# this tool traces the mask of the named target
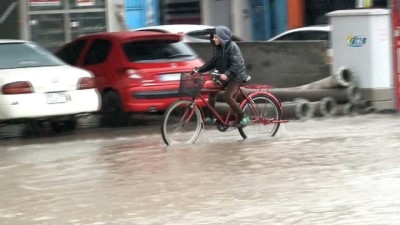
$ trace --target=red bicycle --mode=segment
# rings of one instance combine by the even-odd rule
[[[210,73],[206,74],[194,73],[190,74],[182,72],[179,91],[181,98],[167,108],[165,112],[161,128],[162,137],[166,145],[181,144],[192,144],[197,140],[204,126],[204,115],[203,108],[207,107],[216,119],[215,125],[219,131],[223,132],[228,130],[229,127],[237,128],[243,139],[260,135],[267,136],[275,136],[279,129],[281,123],[287,122],[287,120],[282,120],[282,107],[281,103],[275,96],[268,92],[269,85],[242,83],[236,91],[233,98],[241,104],[239,104],[244,113],[250,117],[250,124],[245,127],[238,127],[239,119],[230,107],[226,114],[217,112],[208,102],[205,94],[213,91],[218,92],[224,90],[224,86],[217,82],[220,74],[216,73]]]

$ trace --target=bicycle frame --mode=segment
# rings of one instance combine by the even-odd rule
[[[195,98],[192,98],[193,104],[197,105],[197,101],[199,100],[204,103],[204,105],[208,108],[215,118],[221,125],[226,126],[235,126],[238,121],[234,121],[230,119],[232,115],[236,117],[234,113],[232,108],[230,107],[225,117],[218,113],[215,108],[211,106],[207,100],[201,95],[200,95]],[[267,94],[276,100],[276,102],[280,103],[276,97],[267,93],[269,92],[259,91],[263,88],[269,88],[270,86],[263,85],[253,86],[259,90],[253,93],[249,94],[243,89],[248,85],[244,84],[241,84],[234,93],[233,98],[237,101],[239,94],[245,97],[239,103],[241,108],[243,103],[247,100],[252,103],[250,96],[260,94]],[[280,123],[287,122],[287,120],[265,120],[261,122],[265,125],[271,123]],[[191,111],[184,114],[189,113],[189,115],[185,115],[184,118],[190,118],[193,114],[195,110],[189,110]],[[250,106],[254,112],[255,112],[259,115],[253,104],[250,104]],[[204,113],[201,109],[203,119],[204,121]],[[282,110],[282,106],[283,105],[279,104],[280,109]],[[221,91],[225,88],[221,87],[220,90]]]
[[[213,115],[217,121],[219,121],[220,124],[225,126],[226,125],[235,125],[235,121],[232,121],[228,119],[231,117],[229,116],[234,115],[233,111],[231,107],[230,106],[228,112],[225,117],[225,118],[219,113],[217,112],[215,108],[210,105],[209,102],[202,96],[200,95],[196,98],[199,99],[207,106],[207,107]],[[236,100],[239,92],[238,90],[241,88],[238,88],[238,89],[235,93],[233,98]],[[202,115],[204,119],[204,113],[202,110]],[[196,99],[194,100],[196,101]]]
[[[164,142],[168,145],[175,143],[194,143],[199,136],[201,131],[204,127],[204,107],[208,108],[217,121],[216,125],[219,131],[224,132],[230,127],[236,127],[243,139],[254,137],[261,135],[274,136],[279,129],[281,123],[287,122],[287,120],[282,120],[282,104],[273,94],[268,92],[270,86],[261,84],[250,84],[244,83],[239,85],[232,97],[236,102],[240,101],[239,107],[251,121],[245,126],[238,126],[239,118],[230,106],[228,110],[221,113],[211,106],[206,95],[213,93],[217,93],[224,90],[225,86],[208,85],[204,82],[193,80],[193,84],[188,80],[181,78],[181,83],[179,92],[182,93],[182,97],[168,108],[164,114],[164,118],[161,127],[161,131]],[[196,77],[193,79],[205,79]]]

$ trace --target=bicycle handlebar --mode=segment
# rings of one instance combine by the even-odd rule
[[[215,70],[211,72],[202,72],[204,73],[198,72],[198,68],[194,68],[190,73],[191,77],[192,76],[196,74],[200,76],[211,77],[212,79],[212,80],[220,82],[221,81],[226,81],[221,79],[220,80],[221,75],[224,75],[220,73],[219,74],[217,70]]]
[[[222,75],[223,74],[218,73],[218,70],[215,70],[211,72],[199,72],[199,68],[197,67],[195,67],[195,69],[194,67],[190,73],[190,75],[197,74],[206,76],[207,75],[218,76],[218,77]]]

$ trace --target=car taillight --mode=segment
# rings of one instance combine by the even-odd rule
[[[26,81],[18,81],[20,82],[15,82],[7,84],[2,87],[2,93],[5,94],[22,94],[33,93],[33,89],[31,83]]]
[[[95,88],[96,88],[96,86],[95,79],[91,77],[84,77],[80,79],[78,83],[78,90],[88,89]]]
[[[127,69],[126,72],[128,75],[130,79],[141,79],[143,78],[141,74],[139,74],[136,70],[132,69]]]
[[[144,78],[142,74],[137,70],[130,68],[123,67],[117,69],[118,73],[122,75],[123,78],[124,76],[124,85],[129,86],[135,86],[142,85],[143,79]]]

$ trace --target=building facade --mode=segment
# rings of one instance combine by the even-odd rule
[[[111,31],[124,29],[125,23],[124,19],[121,20],[124,16],[123,0],[115,0],[113,1],[101,0],[8,0],[2,0],[0,4],[0,31],[1,29],[0,38],[24,39],[33,41],[38,43],[49,50],[54,50],[64,43],[82,35],[105,31]]]
[[[249,41],[266,40],[275,35],[289,29],[310,25],[327,23],[326,12],[342,9],[355,9],[362,0],[227,0],[86,0],[0,0],[0,38],[8,38],[32,40],[51,50],[55,49],[64,43],[81,35],[104,31],[116,31],[161,24],[194,24],[225,25],[231,28],[235,34]],[[367,0],[370,7],[379,7],[386,8],[390,7],[390,0]]]

